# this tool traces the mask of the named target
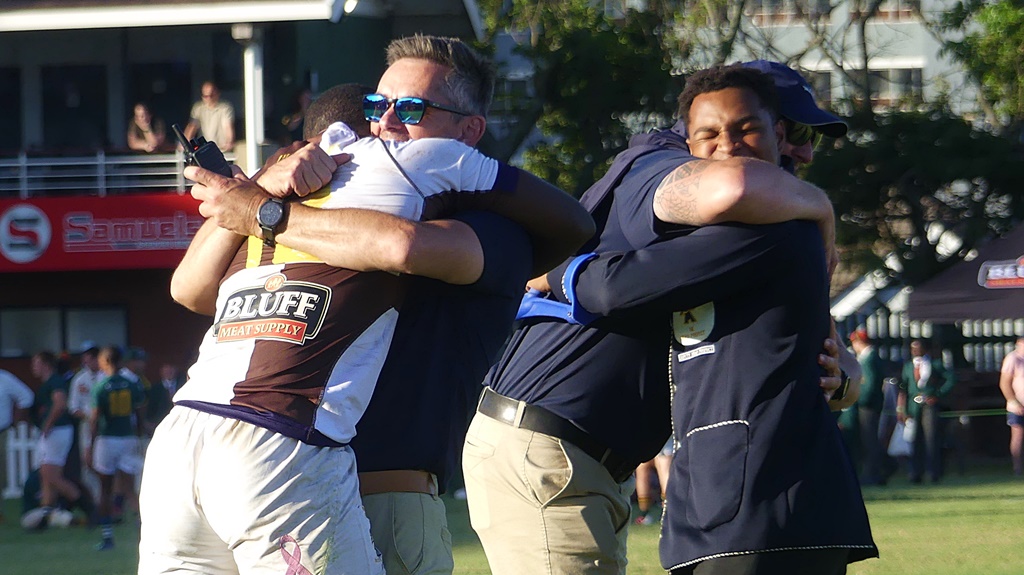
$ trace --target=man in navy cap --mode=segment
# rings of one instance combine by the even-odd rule
[[[667,340],[669,311],[678,311],[670,297],[665,308],[624,313],[583,326],[593,316],[572,295],[575,273],[586,270],[586,258],[564,265],[547,276],[560,302],[535,298],[526,302],[524,321],[514,333],[505,354],[491,372],[463,451],[471,520],[495,573],[550,572],[623,573],[625,569],[625,535],[630,513],[631,469],[656,454],[670,434],[670,367],[678,369]],[[807,241],[806,250],[832,254],[831,226],[832,206],[821,191],[778,168],[779,148],[785,137],[783,123],[759,117],[761,106],[726,101],[716,110],[721,119],[738,114],[741,122],[731,122],[717,133],[714,126],[699,125],[690,134],[690,146],[722,138],[722,145],[690,156],[684,137],[686,115],[670,130],[637,137],[582,201],[598,221],[599,237],[583,251],[605,252],[668,244],[665,239],[694,233],[692,226],[743,220],[763,223],[816,218],[812,204],[824,212],[823,239],[805,222],[790,241]],[[705,273],[726,274],[767,242],[717,234],[699,250],[681,256],[666,254],[644,261],[658,268],[685,268],[679,279]],[[643,297],[659,298],[667,276],[624,273],[579,280],[611,298],[592,307],[602,312],[608,300],[623,304],[611,291],[618,281],[629,287],[655,290]],[[804,337],[818,338],[809,366],[801,363],[802,377],[817,371],[816,356],[828,326],[827,307]],[[817,390],[802,407],[816,415],[826,406]],[[708,217],[709,200],[718,196],[733,207]],[[766,265],[761,276],[742,277],[742,286],[756,286],[775,272]],[[822,296],[828,280],[804,274],[795,281],[815,281],[815,296]],[[723,368],[731,375],[770,367],[735,365]],[[703,313],[695,331],[714,327],[713,316]],[[834,358],[826,357],[830,378],[838,373]],[[829,404],[837,408],[856,397],[853,393]],[[850,372],[858,372],[855,359],[843,355]],[[815,270],[825,262],[793,260]],[[754,346],[749,351],[755,354],[781,348]],[[757,137],[758,147],[744,144],[746,137]],[[630,307],[652,300],[625,301]],[[736,289],[725,283],[715,289]],[[760,72],[746,70],[768,82]]]
[[[814,148],[822,135],[834,138],[844,137],[848,130],[847,124],[837,116],[818,107],[812,87],[799,72],[781,63],[764,60],[755,60],[741,64],[745,67],[758,70],[770,76],[774,83],[779,99],[779,112],[782,117],[786,133],[786,140],[781,149],[783,157],[783,166],[786,167],[786,158],[791,158],[794,167],[810,163],[813,159]]]

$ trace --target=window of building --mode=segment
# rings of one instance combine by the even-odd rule
[[[746,14],[752,18],[755,25],[783,24],[796,21],[802,18],[820,19],[829,17],[831,5],[829,0],[752,0],[746,4]]]
[[[923,71],[919,68],[903,68],[897,69],[873,70],[869,72],[869,84],[872,102],[876,105],[883,106],[903,106],[919,104],[923,98]]]
[[[0,126],[4,126],[0,131],[0,156],[9,155],[14,155],[21,149],[22,135],[21,75],[20,69],[11,67],[0,67]]]
[[[871,16],[873,20],[893,22],[917,20],[916,14],[920,12],[920,0],[883,0],[878,7],[877,11]],[[852,18],[861,18],[861,13],[856,5],[850,12]]]
[[[507,115],[514,116],[517,109],[525,102],[532,98],[532,79],[528,78],[515,79],[499,78],[496,83],[494,97],[488,114],[496,120],[504,120]]]
[[[27,357],[41,351],[59,352],[64,350],[79,351],[83,342],[90,341],[98,345],[108,345],[123,346],[127,344],[127,314],[125,308],[115,307],[50,307],[46,308],[20,308],[0,309],[0,357],[8,358]]]
[[[883,0],[879,6],[876,17],[880,20],[889,21],[907,21],[915,19],[915,15],[920,7],[920,0]]]

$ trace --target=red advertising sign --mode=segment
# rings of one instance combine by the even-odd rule
[[[1024,288],[1024,255],[1016,260],[1002,261],[987,261],[982,263],[979,271],[978,282],[980,286],[989,289],[1001,289]]]
[[[79,196],[56,198],[0,199],[0,272],[135,269],[176,267],[194,235],[205,220],[198,213],[199,203],[189,195],[170,192],[99,197]]]

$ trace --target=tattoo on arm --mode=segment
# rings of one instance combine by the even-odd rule
[[[697,195],[702,173],[708,166],[708,161],[691,161],[675,169],[661,182],[655,196],[655,205],[659,212],[668,216],[670,222],[696,225],[700,225],[698,209]]]

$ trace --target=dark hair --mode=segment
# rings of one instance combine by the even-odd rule
[[[743,88],[751,90],[758,98],[762,107],[770,112],[773,122],[780,117],[778,96],[772,79],[760,71],[736,64],[725,66],[716,66],[695,72],[688,77],[683,91],[678,98],[678,118],[688,122],[690,109],[696,96],[729,88]]]
[[[361,137],[369,136],[369,124],[366,120],[362,107],[362,97],[374,91],[370,86],[354,83],[345,83],[330,88],[318,96],[310,105],[306,111],[303,132],[303,138],[308,139],[312,138],[324,131],[330,124],[340,121],[346,124]]]
[[[122,358],[122,352],[120,348],[115,346],[103,346],[98,353],[99,357],[107,357],[111,365],[116,366],[120,365]]]
[[[40,351],[33,356],[42,363],[48,366],[53,369],[56,369],[57,365],[57,358],[55,354],[49,351]]]
[[[462,40],[455,38],[418,35],[393,40],[387,50],[387,62],[389,66],[403,58],[424,59],[446,67],[450,70],[445,79],[444,88],[445,94],[456,108],[485,117],[493,96],[496,71],[492,62],[473,50]]]

